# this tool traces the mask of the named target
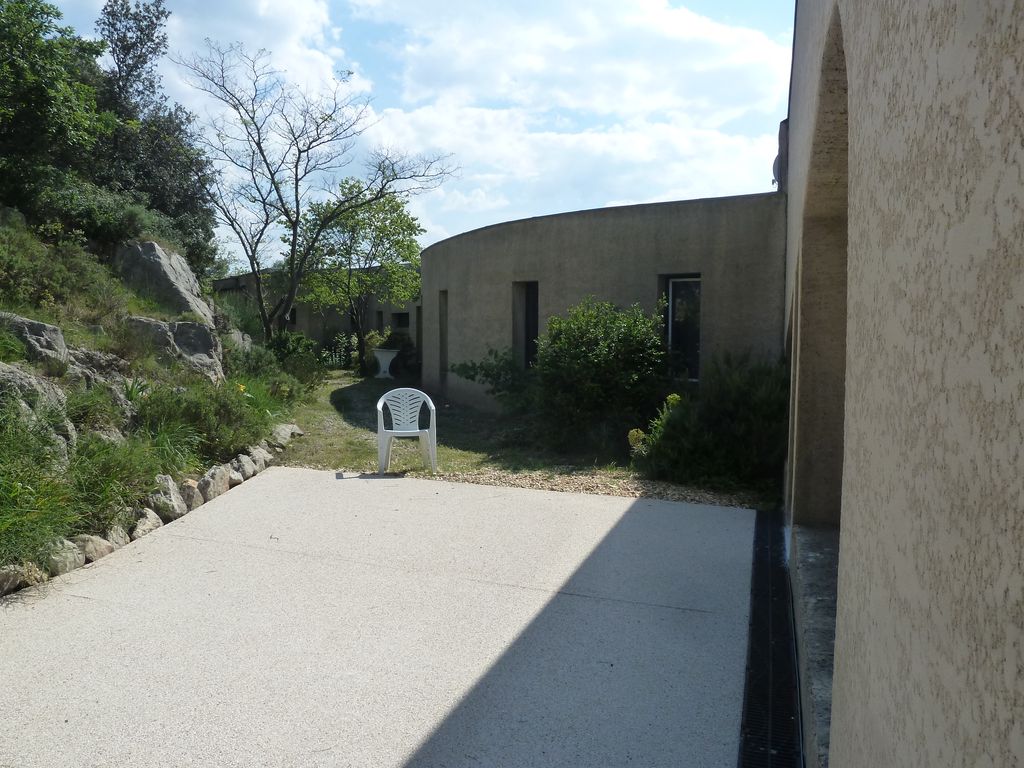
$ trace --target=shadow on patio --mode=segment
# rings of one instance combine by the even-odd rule
[[[720,507],[683,507],[669,502],[638,500],[405,764],[409,768],[480,765],[511,766],[734,766],[737,760],[744,684],[754,512]]]

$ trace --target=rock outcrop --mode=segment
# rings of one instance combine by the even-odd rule
[[[69,352],[61,329],[56,326],[22,317],[8,312],[0,312],[0,326],[8,329],[21,339],[25,345],[28,359],[35,362],[41,362],[50,370],[61,370],[68,365]]]
[[[159,516],[151,509],[145,508],[140,511],[138,520],[132,531],[131,536],[132,542],[150,533],[163,525]]]
[[[177,312],[190,312],[196,315],[202,323],[213,326],[214,318],[210,306],[202,299],[199,283],[183,257],[173,252],[166,252],[155,242],[129,243],[118,250],[113,263],[115,269],[123,281],[141,295],[148,297]]]
[[[74,543],[77,547],[84,557],[86,562],[93,562],[112,553],[117,548],[112,544],[99,536],[82,534],[74,537]]]
[[[62,461],[66,461],[77,439],[77,433],[74,426],[66,416],[66,397],[61,389],[46,379],[11,365],[0,363],[0,398],[13,397],[18,403],[23,417],[31,423],[43,424],[52,435],[54,448]]]
[[[148,504],[164,523],[169,523],[185,515],[189,510],[181,496],[179,490],[172,477],[168,475],[156,475],[157,490],[148,496]]]
[[[228,491],[230,487],[230,468],[226,465],[217,465],[208,470],[198,482],[198,488],[207,503],[214,498]]]
[[[169,323],[146,317],[130,316],[124,320],[124,329],[137,343],[151,350],[163,361],[181,361],[203,374],[216,383],[225,380],[221,364],[222,348],[219,339],[211,326],[189,322],[175,322]]]
[[[50,551],[47,563],[48,572],[54,576],[62,575],[84,565],[86,561],[84,553],[72,542],[62,539],[57,542]]]

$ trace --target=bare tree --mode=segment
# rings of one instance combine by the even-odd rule
[[[221,221],[233,231],[247,259],[254,279],[257,302],[267,341],[286,326],[288,316],[306,274],[315,267],[323,234],[348,213],[392,195],[406,195],[434,188],[453,172],[444,156],[410,156],[387,148],[365,152],[365,172],[357,189],[338,184],[342,171],[358,159],[357,140],[369,126],[369,101],[347,88],[347,73],[326,90],[311,91],[289,84],[282,73],[271,66],[269,51],[262,50],[250,55],[240,43],[224,47],[208,40],[205,52],[176,62],[190,72],[192,85],[227,107],[223,115],[209,118],[204,143],[220,172],[214,186],[215,204]],[[283,286],[278,297],[268,297],[266,273],[272,245],[280,240],[285,244],[281,274]],[[310,207],[315,202],[319,212],[312,227],[308,226]]]

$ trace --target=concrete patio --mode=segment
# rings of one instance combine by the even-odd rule
[[[342,478],[326,471],[274,468],[158,531],[84,569],[0,601],[0,767],[61,766],[657,766],[735,766],[743,696],[754,513],[748,510],[392,478]]]

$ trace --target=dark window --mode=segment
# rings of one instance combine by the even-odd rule
[[[376,330],[383,331],[384,327],[384,315],[383,311],[378,310],[376,313]]]
[[[513,282],[513,344],[517,359],[520,365],[527,367],[536,362],[537,352],[537,341],[539,333],[539,290],[537,281]]]
[[[391,314],[392,322],[392,327],[396,329],[409,329],[410,325],[410,314],[407,312],[397,312]]]
[[[686,277],[668,279],[668,345],[674,366],[692,380],[699,379],[700,346],[701,282],[699,277]]]

